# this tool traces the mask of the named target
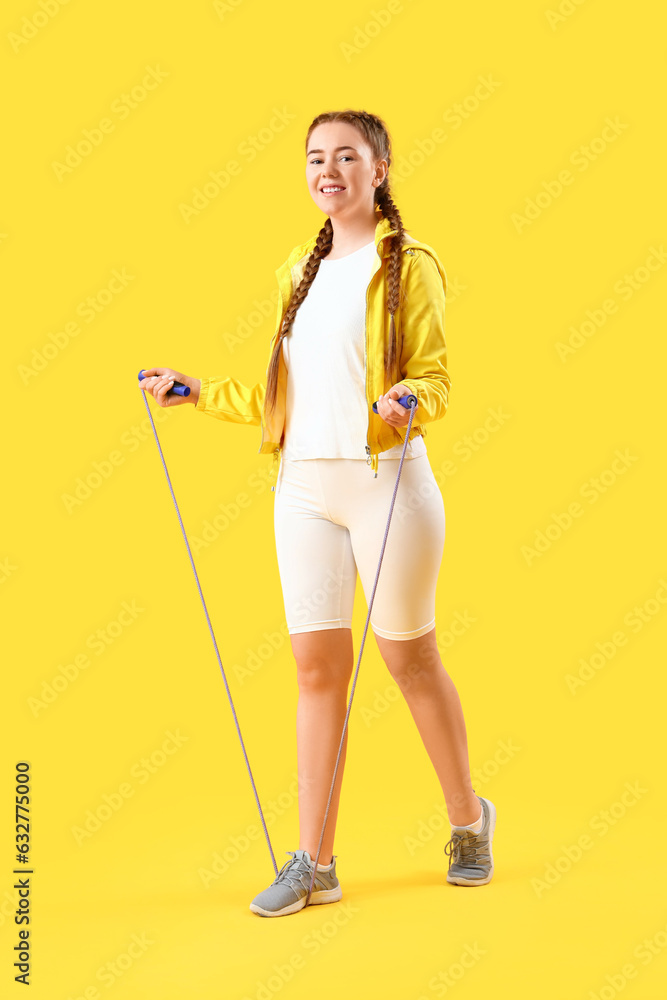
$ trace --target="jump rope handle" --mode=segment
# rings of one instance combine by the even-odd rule
[[[185,397],[189,396],[191,391],[189,387],[178,381],[175,381],[172,387],[166,395],[177,395]],[[141,370],[137,378],[141,381],[144,377],[144,370]]]
[[[187,397],[190,393],[191,389],[178,381],[175,381],[172,387],[166,395],[172,394]],[[408,410],[413,404],[417,407],[418,403],[417,397],[414,394],[411,394],[400,397],[397,401]],[[144,370],[141,370],[138,375],[138,380],[144,379]],[[373,402],[373,412],[378,413],[377,406],[377,402]]]
[[[411,394],[400,397],[397,402],[404,406],[407,410],[414,404],[415,408],[418,404],[417,398],[414,394]],[[378,413],[377,406],[377,402],[378,401],[374,402],[372,407],[373,411],[377,414]]]

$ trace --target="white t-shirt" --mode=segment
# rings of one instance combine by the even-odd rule
[[[365,460],[369,416],[365,393],[365,342],[366,296],[376,251],[373,241],[342,258],[331,260],[323,259],[305,298],[297,311],[291,330],[283,339],[283,356],[288,371],[283,456],[289,459],[348,458]],[[405,460],[427,453],[422,435],[408,442]],[[402,442],[380,453],[378,458],[400,458],[403,448]]]

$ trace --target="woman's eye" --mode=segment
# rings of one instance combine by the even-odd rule
[[[310,165],[313,165],[318,163],[322,161],[321,160],[317,158],[311,161],[310,160]],[[350,156],[346,154],[345,154],[340,158],[344,158],[352,160],[354,158]]]

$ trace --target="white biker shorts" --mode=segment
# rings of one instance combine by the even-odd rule
[[[365,460],[333,458],[289,460],[282,457],[273,501],[276,549],[289,634],[333,628],[351,628],[357,573],[361,579],[367,608],[371,598],[397,476],[400,458],[380,460],[376,479]],[[445,537],[444,502],[426,453],[415,458],[404,460],[369,623],[378,636],[406,641],[424,634],[435,627],[435,596]]]

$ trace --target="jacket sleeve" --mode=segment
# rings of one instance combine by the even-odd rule
[[[405,277],[402,324],[402,343],[400,365],[403,376],[400,381],[418,398],[418,406],[415,412],[415,423],[427,423],[444,417],[448,404],[451,381],[447,368],[447,352],[445,336],[445,301],[446,285],[437,263],[427,251],[415,249]]]
[[[225,421],[260,426],[262,410],[266,388],[264,383],[256,383],[251,389],[232,376],[225,377],[202,377],[199,398],[194,409]]]

